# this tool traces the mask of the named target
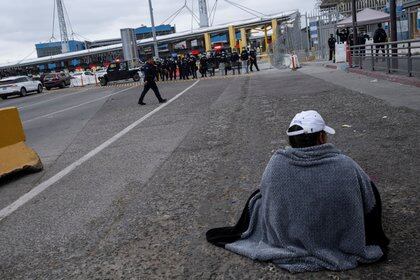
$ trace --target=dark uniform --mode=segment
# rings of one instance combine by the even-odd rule
[[[239,61],[240,59],[239,54],[235,51],[234,51],[231,56],[231,66],[233,73],[234,76],[235,74],[235,67],[237,70],[239,75],[241,72],[241,65]]]
[[[335,46],[336,40],[333,36],[332,33],[329,39],[328,38],[329,54],[329,60],[334,60],[335,52]]]
[[[142,105],[146,105],[143,101],[146,94],[149,90],[150,89],[152,89],[160,103],[162,103],[166,102],[166,99],[163,99],[160,94],[159,90],[155,81],[158,75],[156,67],[153,63],[148,62],[143,66],[141,70],[144,72],[144,88],[139,99],[138,104]]]
[[[349,32],[349,28],[345,28],[340,31],[337,29],[336,34],[339,38],[340,39],[340,43],[343,43],[348,42]]]
[[[245,72],[248,73],[249,56],[249,52],[244,48],[243,49],[240,56],[242,63],[242,67],[245,68]]]
[[[203,77],[207,77],[207,68],[208,70],[207,58],[204,56],[203,55],[200,59],[200,71],[202,79]]]
[[[232,68],[231,59],[231,54],[229,53],[227,53],[224,59],[225,67],[225,75],[227,75],[229,70],[233,69]]]
[[[376,43],[385,43],[387,40],[387,35],[386,31],[382,28],[382,25],[378,25],[378,29],[375,30],[373,38],[373,42]],[[376,45],[376,55],[377,57],[380,50],[381,50],[384,56],[385,54],[385,45]]]
[[[254,65],[256,69],[258,70],[256,71],[260,71],[257,63],[257,58],[256,51],[253,49],[251,49],[250,53],[249,51],[250,61],[250,71],[253,71],[253,67]]]
[[[187,80],[185,79],[189,79],[189,64],[187,59],[183,58],[180,63],[179,65],[180,67],[180,79]]]
[[[192,77],[193,79],[197,79],[197,70],[196,59],[193,55],[189,60],[190,72],[192,75]]]
[[[164,59],[161,66],[161,73],[160,73],[162,81],[165,81],[165,78],[168,82],[169,78],[169,63],[167,59]]]
[[[176,69],[177,71],[177,61],[174,59],[170,59],[169,64],[169,74],[171,81],[172,79],[176,80],[177,73]]]

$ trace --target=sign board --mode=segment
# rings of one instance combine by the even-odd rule
[[[335,46],[335,61],[336,63],[345,62],[346,60],[346,43],[336,43]]]

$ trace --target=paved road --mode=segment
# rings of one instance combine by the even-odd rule
[[[161,92],[173,101],[161,108],[151,93],[146,100],[147,106],[140,107],[136,104],[139,88],[95,88],[82,92],[75,91],[7,101],[20,106],[29,144],[37,150],[48,163],[45,171],[9,182],[0,187],[0,210],[29,191],[88,155],[108,139],[109,145],[61,177],[42,192],[0,222],[0,279],[303,279],[339,278],[382,279],[414,278],[420,271],[417,253],[420,249],[418,227],[419,213],[417,172],[420,166],[419,154],[420,112],[366,94],[350,90],[327,81],[328,73],[309,68],[298,72],[267,70],[251,76],[243,77],[162,84]],[[287,144],[284,133],[290,120],[297,111],[316,108],[338,131],[330,140],[359,162],[377,182],[383,198],[385,229],[392,241],[389,261],[341,273],[327,272],[291,275],[268,264],[254,262],[205,243],[204,234],[208,228],[234,223],[250,193],[257,187],[264,168],[273,151]],[[367,84],[363,91],[370,92],[372,88]]]

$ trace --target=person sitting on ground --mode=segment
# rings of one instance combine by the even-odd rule
[[[210,243],[258,261],[270,261],[282,268],[292,272],[320,271],[325,269],[339,271],[355,268],[361,263],[371,263],[386,259],[389,241],[383,232],[381,218],[381,201],[379,193],[373,182],[357,163],[337,149],[334,145],[327,143],[327,134],[334,134],[335,130],[326,125],[320,114],[312,110],[299,113],[293,118],[287,133],[291,147],[279,150],[273,155],[266,168],[262,177],[260,188],[254,192],[248,200],[238,223],[233,227],[216,228],[208,231],[205,236]]]

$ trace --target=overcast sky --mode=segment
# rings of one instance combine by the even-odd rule
[[[52,30],[54,0],[0,0],[0,63],[20,60],[27,56],[36,57],[34,43],[46,42],[51,38]],[[71,23],[74,32],[90,40],[120,37],[120,28],[131,27],[138,27],[142,25],[150,25],[150,20],[147,0],[63,0],[66,6]],[[230,0],[263,13],[270,14],[297,9],[303,12],[312,10],[315,6],[315,0]],[[253,16],[234,7],[223,0],[218,0],[217,11],[215,17],[214,24],[228,22],[252,17]],[[185,0],[153,0],[153,5],[156,25],[162,23],[165,19],[182,6]],[[191,29],[191,15],[185,11],[176,18],[174,22],[178,31]],[[197,0],[186,0],[190,8],[193,1],[195,9],[197,15]],[[60,39],[57,20],[56,19],[55,38]],[[215,0],[206,0],[211,9]],[[75,39],[83,40],[82,38],[75,36]]]

